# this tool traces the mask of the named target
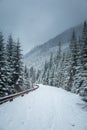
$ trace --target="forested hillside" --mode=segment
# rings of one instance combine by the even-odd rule
[[[42,67],[46,59],[48,61],[50,57],[50,53],[51,53],[55,54],[58,49],[58,45],[61,40],[62,48],[62,50],[68,49],[66,48],[68,47],[71,40],[73,30],[75,30],[77,37],[78,39],[80,35],[81,37],[83,26],[83,24],[79,24],[81,25],[75,26],[64,31],[63,33],[59,34],[55,37],[54,37],[41,45],[35,47],[24,56],[24,63],[29,67],[33,66],[34,68],[38,69],[42,69]]]
[[[79,93],[80,95],[85,96],[87,95],[87,25],[86,20],[84,23],[82,32],[80,36],[78,38],[75,31],[76,30],[73,30],[69,46],[65,51],[63,50],[62,49],[62,44],[60,40],[58,47],[57,46],[57,51],[56,55],[55,52],[50,54],[50,60],[46,61],[45,60],[44,67],[40,70],[36,71],[36,74],[34,67],[31,67],[30,70],[30,74],[32,70],[32,75],[34,82],[36,81],[38,83],[42,83],[46,85],[56,86],[57,87],[61,87],[69,91],[76,92],[74,93]]]

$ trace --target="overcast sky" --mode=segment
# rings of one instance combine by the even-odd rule
[[[0,0],[0,31],[2,31],[6,38],[8,36],[6,35],[12,34],[14,39],[18,38],[19,37],[22,44],[23,53],[25,53],[31,50],[31,49],[37,45],[41,44],[53,37],[59,34],[65,30],[71,27],[81,23],[86,19],[87,19],[87,0]]]

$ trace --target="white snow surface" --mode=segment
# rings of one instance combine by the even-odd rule
[[[60,88],[51,87],[42,85],[38,85],[41,86],[36,90],[27,94],[23,97],[18,97],[11,102],[3,103],[5,104],[0,105],[0,130],[87,130],[87,111],[84,106],[86,105],[81,99],[79,96],[66,91]]]

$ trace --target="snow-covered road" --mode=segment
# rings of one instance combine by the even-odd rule
[[[83,108],[85,104],[80,98],[79,96],[68,92],[60,88],[51,87],[40,85],[40,88],[28,94],[23,97],[19,97],[13,100],[15,101],[11,102],[8,102],[1,105],[0,106],[0,130],[87,130],[87,111],[84,109]]]

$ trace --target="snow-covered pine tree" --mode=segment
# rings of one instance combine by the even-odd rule
[[[83,96],[83,95],[87,95],[87,24],[85,20],[83,27],[82,37],[80,37],[77,45],[77,57],[78,55],[77,63],[76,72],[74,76],[74,79],[72,88],[72,92],[79,93]]]
[[[58,47],[57,53],[56,54],[54,58],[54,67],[55,65],[54,70],[55,70],[54,75],[54,84],[55,86],[60,87],[60,84],[61,80],[60,82],[61,72],[61,64],[60,66],[61,62],[62,55],[61,46],[61,42],[59,42]]]
[[[49,63],[49,67],[48,65],[49,69],[50,70],[51,70],[53,63],[53,53],[51,53]]]
[[[79,93],[81,85],[83,81],[81,80],[82,78],[81,79],[82,75],[81,77],[82,73],[82,69],[83,71],[82,67],[83,69],[82,64],[82,50],[81,37],[79,37],[77,43],[77,63],[76,70],[73,80],[72,88],[71,91],[75,93]]]
[[[46,74],[45,81],[45,85],[49,85],[49,69],[48,69]]]
[[[71,65],[71,60],[70,51],[68,47],[68,50],[64,52],[63,53],[61,59],[59,73],[59,81],[60,79],[59,83],[59,87],[61,87],[68,91],[71,91],[71,86],[70,77],[70,73],[71,67],[70,69]]]
[[[7,56],[7,71],[8,85],[11,87],[13,85],[12,78],[13,80],[13,76],[14,64],[14,60],[13,53],[14,51],[13,46],[14,48],[13,41],[11,34],[8,39],[8,42],[6,47],[7,53],[6,52]]]
[[[40,79],[41,74],[41,70],[38,70],[36,74],[36,79],[37,83],[39,83],[41,78]]]
[[[73,83],[74,81],[74,77],[76,73],[77,63],[78,57],[77,59],[78,54],[77,45],[77,40],[76,36],[75,31],[73,31],[71,40],[70,45],[71,59],[70,59],[71,61],[70,65],[71,63],[70,67],[70,71],[69,72],[70,76],[68,84],[72,90]]]
[[[49,86],[50,85],[53,86],[54,80],[53,82],[54,78],[54,58],[53,53],[51,53],[49,62],[48,63],[47,78],[47,82]]]
[[[29,75],[30,83],[30,87],[33,87],[34,82],[35,84],[36,79],[36,75],[34,67],[32,66],[29,70]]]
[[[62,53],[61,46],[61,42],[59,42],[59,60],[61,57],[61,51]]]
[[[85,20],[83,27],[83,29],[81,41],[82,46],[81,51],[81,69],[82,67],[80,74],[80,87],[79,92],[80,90],[80,95],[85,96],[87,96],[87,23]]]
[[[29,89],[30,87],[30,82],[29,75],[29,71],[26,65],[25,65],[23,77],[23,90]]]
[[[82,46],[83,44],[82,51],[82,61],[83,69],[86,70],[87,70],[87,24],[85,20],[84,24],[82,36]]]
[[[14,46],[14,50],[15,50],[13,55],[14,61],[14,66],[13,77],[15,89],[18,91],[21,91],[23,88],[23,62],[22,61],[23,57],[21,52],[22,50],[21,51],[21,46],[18,38],[17,43],[16,42]]]
[[[7,83],[6,72],[6,61],[5,48],[3,36],[1,32],[0,33],[0,96],[3,96],[8,95],[9,91],[8,93]]]
[[[51,70],[49,70],[49,85],[52,86],[54,85],[54,76],[55,70],[54,59],[53,61]]]
[[[72,62],[71,63],[73,71],[72,69],[72,75],[75,75],[77,63],[77,54],[78,56],[77,51],[78,53],[77,48],[77,40],[76,36],[75,31],[73,31],[72,36],[72,38],[70,44],[71,56],[71,60]]]
[[[46,83],[46,79],[47,71],[49,66],[46,60],[42,71],[42,80],[41,81],[44,85]]]
[[[15,60],[14,56],[15,52],[15,47],[13,39],[11,35],[8,37],[8,41],[6,46],[6,50],[7,62],[7,67],[6,65],[7,73],[7,83],[9,87],[9,92],[11,93],[15,93],[16,92],[14,88],[14,68]]]
[[[54,64],[56,65],[56,69],[58,67],[61,56],[61,51],[62,53],[61,46],[61,42],[59,42],[58,45],[58,49],[54,58]]]
[[[57,69],[55,69],[54,78],[54,86],[59,87],[59,73]]]

